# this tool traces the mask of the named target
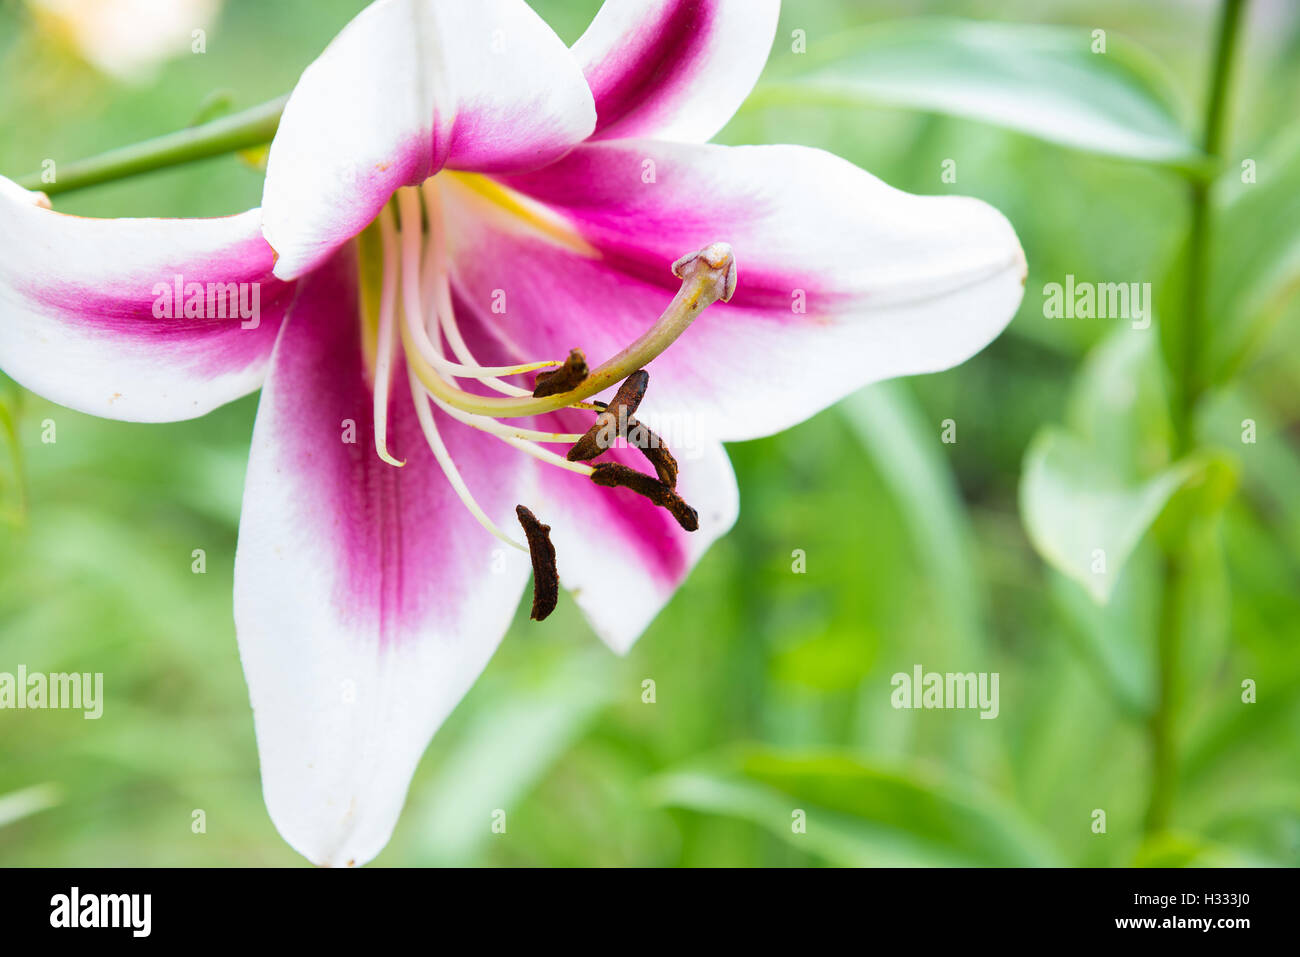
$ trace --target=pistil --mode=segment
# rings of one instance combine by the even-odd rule
[[[701,251],[682,257],[673,267],[674,274],[683,280],[681,287],[657,322],[637,340],[595,370],[576,388],[552,396],[534,397],[481,396],[463,391],[441,378],[416,347],[407,322],[402,328],[408,359],[420,380],[432,394],[465,411],[500,418],[525,417],[561,410],[615,385],[650,362],[670,346],[708,305],[720,300],[727,301],[735,290],[736,268],[729,245],[715,242]]]

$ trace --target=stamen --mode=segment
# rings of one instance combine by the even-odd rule
[[[444,402],[435,396],[429,395],[430,399],[448,415],[463,423],[500,439],[544,460],[584,475],[590,475],[590,468],[573,463],[553,452],[541,448],[533,443],[540,442],[566,444],[581,438],[578,434],[548,432],[507,425],[491,418],[464,412]]]
[[[674,490],[658,480],[627,466],[616,463],[600,463],[593,467],[592,481],[599,486],[626,488],[643,496],[670,512],[684,530],[691,532],[698,530],[698,513],[681,498]]]
[[[527,454],[544,462],[587,476],[591,474],[590,467],[574,463],[557,454],[539,446],[535,442],[546,442],[565,445],[582,437],[574,433],[555,433],[508,425],[493,418],[466,412],[425,391],[421,385],[421,391],[444,412],[456,420],[493,436]]]
[[[638,420],[629,417],[627,421],[627,431],[625,437],[629,443],[639,450],[655,469],[659,480],[670,488],[675,488],[678,474],[678,465],[675,459],[661,438]]]
[[[594,468],[581,463],[569,462],[563,457],[532,442],[512,437],[501,437],[503,441],[544,462],[589,478]]]
[[[535,397],[543,397],[569,391],[576,388],[587,376],[589,371],[585,355],[581,349],[572,349],[561,368],[550,372],[539,372],[535,378],[535,388],[531,394]]]
[[[592,426],[568,452],[567,457],[572,461],[586,461],[594,458],[611,447],[617,437],[624,437],[631,416],[639,406],[648,387],[649,375],[643,370],[638,370],[624,381],[611,401],[597,417]]]
[[[624,439],[633,447],[637,448],[653,466],[660,481],[670,488],[675,488],[678,474],[678,464],[661,438],[633,416],[644,396],[648,383],[648,374],[642,370],[627,379],[610,403],[594,402],[601,410],[594,424],[567,453],[567,458],[573,461],[588,461],[612,446],[615,435]]]
[[[585,475],[590,475],[590,468],[572,463],[557,454],[537,446],[536,442],[559,444],[569,444],[582,438],[581,434],[548,432],[517,426],[508,425],[493,418],[466,412],[429,393],[421,386],[421,392],[444,412],[456,420],[493,436],[542,461]]]
[[[451,297],[441,199],[437,181],[431,178],[423,184],[422,191],[430,234],[430,240],[426,265],[430,267],[429,282],[433,311],[424,314],[435,316],[456,357],[468,367],[482,368],[469,350],[459,330]],[[508,396],[524,396],[529,394],[525,389],[491,376],[481,376],[483,383],[498,392]],[[549,361],[536,367],[560,365],[556,362]]]
[[[387,205],[381,211],[380,220],[383,261],[383,268],[376,354],[374,370],[372,409],[376,452],[381,460],[396,467],[403,467],[405,462],[392,457],[387,448],[387,420],[390,395],[392,366],[395,352],[394,329],[396,321],[396,289],[398,274],[396,245],[397,239],[391,211]]]
[[[533,513],[523,505],[517,505],[516,513],[527,538],[534,576],[533,602],[530,617],[534,621],[542,621],[552,613],[557,605],[559,580],[555,549],[549,537],[550,526],[540,523]]]
[[[505,543],[521,551],[529,550],[504,533],[484,512],[470,492],[442,440],[426,395],[417,377],[409,370],[408,379],[412,398],[420,425],[428,445],[449,483],[461,501],[474,517],[486,530]]]

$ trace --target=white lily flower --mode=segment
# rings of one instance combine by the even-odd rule
[[[254,711],[267,807],[284,838],[316,864],[364,864],[389,840],[417,762],[435,731],[483,669],[507,627],[530,572],[526,554],[502,545],[522,501],[551,525],[560,578],[599,635],[619,653],[628,650],[707,548],[735,522],[739,495],[722,443],[784,430],[871,381],[949,368],[978,352],[1006,326],[1021,300],[1026,262],[1012,227],[994,208],[970,198],[909,196],[830,153],[804,147],[708,145],[757,81],[776,31],[778,0],[609,0],[571,51],[521,0],[380,0],[364,10],[305,72],[289,100],[270,152],[262,209],[218,220],[86,220],[40,208],[36,196],[0,180],[0,367],[30,389],[90,414],[145,421],[187,419],[261,386],[236,559],[235,618]],[[650,366],[647,422],[694,422],[693,443],[677,491],[697,509],[698,531],[626,488],[595,488],[590,469],[543,448],[589,428],[592,387],[541,400],[519,376],[573,349]],[[196,316],[156,319],[157,288],[176,275],[188,283],[256,284],[261,300],[258,324]],[[635,466],[637,450],[614,449],[609,459]]]

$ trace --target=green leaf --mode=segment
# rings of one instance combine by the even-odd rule
[[[1065,418],[1072,433],[1088,444],[1092,455],[1108,463],[1123,479],[1136,481],[1168,465],[1172,438],[1162,366],[1152,330],[1131,328],[1122,325],[1090,351],[1070,389]],[[1152,625],[1143,608],[1145,579],[1138,568],[1136,587],[1119,587],[1105,604],[1098,603],[1078,580],[1056,573],[1051,576],[1051,594],[1069,626],[1065,634],[1100,679],[1100,686],[1130,718],[1144,718],[1154,709],[1156,684],[1153,651],[1146,639]]]
[[[1148,839],[1140,846],[1135,857],[1134,866],[1148,868],[1226,867],[1264,866],[1267,862],[1252,858],[1233,848],[1225,847],[1193,835],[1173,832],[1163,832]]]
[[[1088,29],[941,19],[912,19],[881,24],[844,37],[827,57],[819,57],[806,72],[764,85],[756,94],[756,103],[791,101],[914,108],[984,121],[1068,147],[1101,154],[1184,169],[1203,169],[1204,158],[1180,123],[1167,85],[1149,56],[1115,36],[1106,36],[1106,52],[1093,53],[1094,36]]]
[[[1056,855],[1016,812],[988,797],[955,788],[915,772],[879,767],[855,757],[836,753],[791,753],[756,748],[707,765],[669,773],[652,781],[651,795],[659,804],[747,820],[790,842],[793,846],[843,866],[1044,866],[1056,863]],[[803,811],[804,831],[795,829]]]
[[[229,89],[217,89],[209,92],[203,99],[189,125],[195,127],[229,114],[233,108],[235,100],[235,92]]]
[[[1095,449],[1099,457],[1110,463],[1121,474],[1132,479],[1151,474],[1169,464],[1173,438],[1163,371],[1154,330],[1132,329],[1126,325],[1117,329],[1089,352],[1070,390],[1066,414],[1068,429]]]
[[[925,573],[927,587],[923,598],[936,611],[937,632],[943,636],[943,653],[957,660],[985,659],[991,648],[987,633],[987,598],[982,577],[985,567],[977,554],[975,535],[961,497],[949,456],[954,446],[942,444],[940,421],[928,422],[907,382],[889,381],[871,386],[842,401],[837,408],[865,449],[894,499]],[[975,724],[962,723],[953,728],[954,747],[961,756],[962,768],[977,768],[995,760],[996,743]]]
[[[772,676],[780,681],[824,692],[846,691],[857,687],[870,672],[873,663],[870,655],[864,655],[862,633],[865,626],[859,623],[855,628],[819,634],[773,653],[770,662]]]
[[[1243,470],[1243,482],[1279,546],[1288,556],[1300,556],[1300,497],[1294,493],[1300,486],[1300,452],[1287,436],[1287,419],[1277,417],[1276,405],[1254,388],[1254,383],[1241,382],[1231,389],[1220,392],[1207,402],[1202,417],[1202,431],[1208,441],[1224,446],[1234,446],[1241,449],[1240,460]],[[1242,440],[1248,426],[1251,433],[1250,442]]]
[[[1177,490],[1198,471],[1197,463],[1186,461],[1169,466],[1150,478],[1136,483],[1129,481],[1087,443],[1057,428],[1049,427],[1040,431],[1027,452],[1020,488],[1020,511],[1031,542],[1047,562],[1083,586],[1100,604],[1108,601],[1125,561]]]
[[[1144,534],[1152,527],[1166,541],[1174,540],[1188,522],[1217,514],[1237,487],[1237,465],[1224,453],[1206,449],[1178,463],[1170,463],[1173,434],[1156,338],[1151,331],[1120,328],[1091,351],[1071,389],[1067,412],[1068,430],[1051,427],[1041,429],[1026,455],[1020,490],[1022,520],[1036,549],[1053,566],[1084,588],[1097,603],[1108,603],[1123,566]],[[1090,635],[1102,621],[1072,616]],[[1107,669],[1121,663],[1108,652],[1101,658]]]
[[[984,596],[975,576],[974,538],[951,468],[940,451],[938,424],[927,426],[913,396],[903,382],[884,382],[868,388],[843,401],[839,407],[855,436],[862,442],[898,502],[929,575],[936,584],[935,597],[945,614],[946,626],[967,652],[985,651],[984,621]]]
[[[1211,383],[1222,383],[1234,377],[1267,340],[1281,318],[1300,302],[1300,127],[1293,127],[1274,147],[1245,160],[1253,167],[1253,182],[1243,182],[1244,167],[1230,168],[1216,187],[1211,256],[1213,266],[1207,311],[1211,318],[1212,347],[1205,350],[1207,360],[1215,364],[1208,371]]]
[[[1157,700],[1154,653],[1149,637],[1151,630],[1150,621],[1142,616],[1141,599],[1148,597],[1134,593],[1140,589],[1129,587],[1135,579],[1130,568],[1130,575],[1107,604],[1097,604],[1076,582],[1054,573],[1051,580],[1051,593],[1070,626],[1068,634],[1076,640],[1079,651],[1099,673],[1102,687],[1131,719],[1147,718],[1153,711]],[[1141,585],[1142,575],[1135,577]]]
[[[46,784],[38,785],[0,796],[0,828],[59,804],[62,799],[62,792],[55,784]]]
[[[432,781],[423,782],[408,814],[418,824],[420,851],[426,863],[462,863],[473,859],[482,842],[491,838],[492,811],[512,808],[587,729],[612,698],[616,684],[611,675],[615,660],[603,649],[572,654],[544,666],[542,676],[516,675],[493,695],[474,694],[465,704],[473,708],[469,725],[439,762]]]

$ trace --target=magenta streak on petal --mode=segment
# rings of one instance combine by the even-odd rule
[[[400,351],[395,366],[389,410],[389,449],[407,464],[399,469],[382,462],[375,453],[370,392],[360,346],[354,250],[351,243],[305,280],[277,346],[264,403],[274,401],[274,419],[281,442],[282,470],[299,484],[301,521],[324,531],[325,560],[334,565],[336,614],[363,634],[378,634],[381,649],[413,637],[423,626],[456,629],[458,596],[469,592],[468,576],[490,574],[491,550],[499,545],[464,509],[428,449],[413,410]],[[518,452],[438,415],[439,428],[455,460],[489,514],[500,515],[512,483],[500,479],[521,469]],[[355,443],[342,441],[347,420],[355,424]]]
[[[521,103],[504,112],[499,107],[493,112],[465,107],[456,114],[450,133],[440,144],[435,137],[434,146],[440,154],[430,165],[430,176],[443,168],[484,173],[525,172],[545,166],[574,146],[570,136],[554,129],[540,97],[534,103]]]
[[[571,224],[587,243],[599,250],[603,258],[595,267],[575,262],[578,268],[603,268],[661,289],[670,297],[680,285],[668,266],[684,253],[718,240],[732,244],[741,275],[733,305],[738,309],[770,311],[770,318],[784,322],[805,322],[816,310],[829,311],[852,297],[826,287],[825,277],[793,271],[771,259],[763,242],[774,228],[798,230],[803,224],[778,221],[774,198],[758,189],[739,194],[733,185],[700,178],[702,173],[662,159],[656,162],[656,181],[648,184],[641,181],[643,159],[654,159],[654,151],[614,144],[578,148],[557,163],[534,173],[500,177],[502,183],[544,204]],[[808,315],[791,312],[792,290],[803,289],[810,304]],[[576,257],[546,248],[543,243],[528,243],[547,259]]]
[[[33,281],[20,291],[58,317],[73,316],[78,329],[99,336],[107,342],[137,347],[143,350],[180,348],[191,352],[191,369],[198,375],[211,375],[244,367],[268,354],[295,287],[271,277],[272,252],[260,236],[254,236],[202,260],[185,264],[167,264],[91,286],[70,282]],[[153,309],[159,296],[154,287],[163,286],[174,300],[175,276],[182,275],[184,284],[200,283],[206,291],[208,283],[258,283],[258,325],[254,328],[242,328],[243,319],[227,311],[227,318],[156,318]],[[246,303],[252,306],[251,286],[246,286]]]
[[[714,24],[713,5],[703,0],[674,0],[661,10],[657,19],[629,38],[625,47],[587,70],[587,78],[596,102],[597,128],[591,139],[603,139],[629,135],[618,128],[622,125],[636,123],[638,111],[655,109],[655,100],[662,102],[691,82],[695,65],[702,61]]]

